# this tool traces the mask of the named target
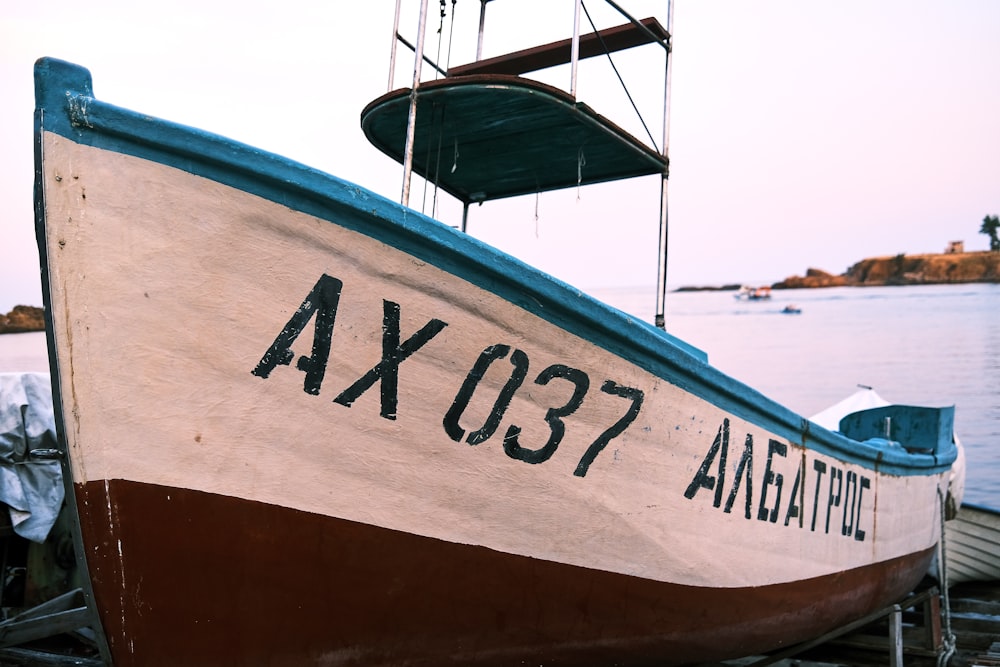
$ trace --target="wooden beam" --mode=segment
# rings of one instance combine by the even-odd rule
[[[569,63],[571,55],[571,38],[455,67],[448,70],[448,77],[453,77],[474,74],[493,74],[520,75],[529,72]],[[626,49],[654,42],[653,36],[659,41],[666,41],[669,37],[668,33],[655,18],[647,18],[640,21],[642,28],[631,22],[594,33],[580,36],[580,59],[586,58]]]

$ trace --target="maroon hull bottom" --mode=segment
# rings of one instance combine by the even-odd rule
[[[581,665],[669,665],[750,654],[812,637],[905,595],[920,580],[933,551],[868,567],[800,582],[756,588],[714,589],[670,584],[508,554],[234,498],[117,480],[77,486],[78,505],[84,509],[83,531],[96,600],[117,667],[165,665],[381,665],[510,664]]]

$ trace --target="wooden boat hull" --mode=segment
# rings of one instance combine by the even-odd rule
[[[1000,510],[976,504],[963,504],[958,510],[957,516],[946,524],[945,544],[948,582],[954,584],[966,581],[1000,581]]]
[[[786,646],[788,638],[814,636],[853,619],[855,612],[907,594],[928,564],[930,551],[840,573],[768,586],[725,589],[662,582],[506,553],[220,495],[116,480],[108,485],[93,482],[78,490],[81,503],[117,508],[114,534],[99,519],[85,527],[89,543],[101,545],[91,557],[91,570],[118,665],[255,665],[265,654],[272,665],[334,664],[383,665],[510,665],[528,661],[554,665],[681,664]],[[129,545],[123,573],[115,544]]]
[[[853,440],[820,428],[715,370],[700,352],[446,227],[344,182],[232,142],[112,107],[93,99],[86,72],[55,60],[38,64],[37,196],[57,418],[69,460],[92,594],[115,664],[505,664],[528,659],[551,664],[668,664],[735,656],[804,640],[901,597],[920,579],[937,541],[939,503],[955,453],[945,448],[925,454]]]

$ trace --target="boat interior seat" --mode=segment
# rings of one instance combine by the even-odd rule
[[[898,443],[911,453],[935,454],[947,448],[953,440],[954,426],[954,407],[937,408],[897,405],[891,405],[864,410],[847,415],[840,421],[839,428],[840,432],[850,438],[860,441],[883,439]]]

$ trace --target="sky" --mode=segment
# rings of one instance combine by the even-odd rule
[[[984,215],[1000,213],[1000,3],[993,0],[810,0],[675,0],[669,124],[669,282],[670,286],[774,282],[814,267],[838,274],[865,257],[942,251],[951,240],[964,240],[967,250],[986,250],[989,238],[978,232]],[[7,0],[0,13],[0,314],[19,304],[42,305],[32,203],[33,62],[42,55],[61,58],[90,68],[97,99],[235,139],[317,168],[399,201],[402,168],[368,144],[359,126],[362,107],[387,90],[394,1],[346,2],[327,0],[179,0],[158,4],[126,0]],[[655,285],[659,181],[654,177],[489,203],[470,211],[469,233],[582,288]],[[507,1],[488,4],[484,57],[568,37],[572,30],[572,0]],[[658,142],[663,135],[663,51],[649,46],[614,54],[616,64]],[[581,64],[579,99],[638,135],[643,132],[605,58]],[[456,65],[473,60],[479,2],[461,0],[438,37],[436,2],[426,48],[431,58]],[[457,226],[461,210],[443,194],[432,212],[433,193],[416,182],[409,204]],[[656,16],[666,25],[666,0],[620,2],[637,17]],[[595,22],[603,28],[623,22],[603,1],[588,0]],[[404,87],[412,75],[412,56],[400,46],[393,87]],[[416,31],[415,0],[409,0],[399,30],[412,41]],[[568,89],[569,72],[564,68],[538,74],[547,82]]]

